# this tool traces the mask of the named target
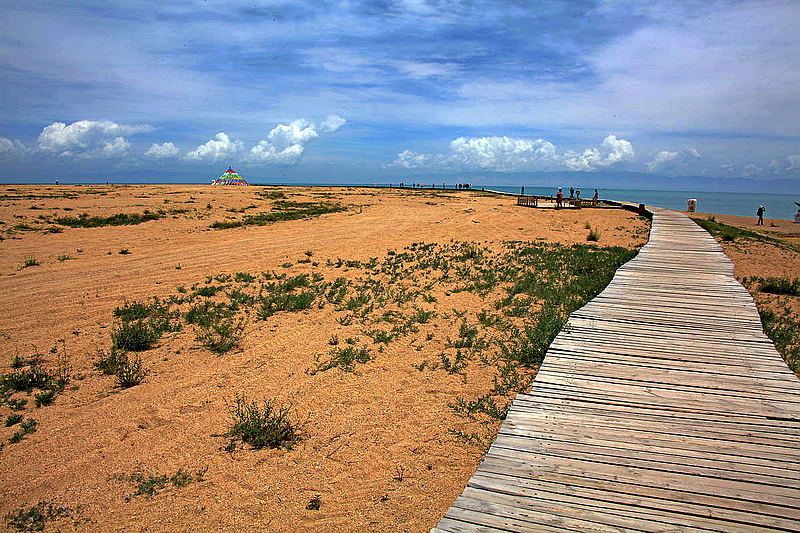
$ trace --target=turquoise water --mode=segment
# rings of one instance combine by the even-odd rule
[[[793,220],[797,207],[793,202],[800,201],[800,195],[761,194],[683,191],[672,191],[621,189],[600,189],[599,194],[600,198],[605,199],[628,201],[665,208],[685,211],[687,207],[687,200],[691,198],[697,199],[697,212],[724,214],[756,218],[756,211],[759,205],[764,205],[766,209],[765,218]],[[526,187],[526,194],[547,195],[555,195],[556,188]],[[497,191],[520,193],[520,187],[494,186],[489,188]],[[581,190],[581,197],[592,198],[594,190]],[[567,197],[570,191],[566,189]]]

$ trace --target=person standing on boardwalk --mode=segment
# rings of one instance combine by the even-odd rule
[[[521,188],[521,195],[524,195],[525,193],[525,189],[523,185]]]
[[[572,186],[570,189],[570,194],[569,198],[571,199],[574,198],[574,189]]]
[[[598,205],[599,194],[597,189],[594,190],[593,201],[593,205],[596,206]]]
[[[556,207],[557,209],[562,207],[563,197],[562,189],[559,187],[556,197]]]
[[[763,217],[765,212],[765,207],[762,205],[760,205],[757,211],[758,220],[757,221],[757,225],[764,225]]]

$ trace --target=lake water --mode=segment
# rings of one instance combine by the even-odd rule
[[[756,211],[759,205],[764,205],[766,209],[765,218],[793,220],[798,207],[793,203],[800,200],[800,195],[708,192],[625,189],[599,189],[600,199],[627,201],[659,207],[684,211],[687,209],[687,200],[693,198],[697,200],[697,212],[724,214],[756,218]],[[525,193],[544,196],[555,195],[557,188],[551,187],[525,187]],[[389,184],[354,184],[297,183],[285,185],[313,186],[368,186],[387,187]],[[491,185],[484,188],[503,192],[520,193],[520,186],[507,186]],[[592,198],[593,189],[583,189],[582,198]],[[480,184],[473,184],[473,190],[482,188]],[[256,185],[266,185],[272,183],[252,183]],[[570,194],[567,188],[565,196]]]
[[[764,205],[766,209],[765,218],[793,220],[797,207],[793,202],[800,201],[800,195],[705,192],[689,191],[672,191],[621,189],[600,189],[599,193],[600,199],[622,200],[665,208],[685,211],[687,207],[687,200],[691,198],[697,199],[697,212],[724,214],[756,218],[756,211],[759,205]],[[557,188],[526,187],[525,194],[554,195]],[[487,187],[497,191],[520,193],[520,187],[493,186]],[[581,191],[582,198],[592,198],[594,189]],[[566,189],[567,197],[570,191]]]

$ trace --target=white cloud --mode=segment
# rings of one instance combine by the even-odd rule
[[[696,162],[700,157],[699,153],[694,147],[680,152],[660,151],[653,160],[644,164],[650,172],[656,172],[674,169],[675,167]]]
[[[262,140],[251,149],[249,156],[250,161],[284,164],[295,164],[303,154],[305,144],[319,135],[314,125],[305,119],[298,119],[288,124],[279,124],[267,134],[267,139]],[[327,117],[331,120],[329,126],[335,125],[337,121],[331,117]]]
[[[748,177],[757,176],[762,173],[762,169],[754,164],[748,164],[743,168],[742,175],[744,177]]]
[[[459,65],[455,63],[441,62],[422,62],[402,61],[394,64],[397,70],[415,79],[423,79],[433,77],[443,78],[452,76],[457,73],[459,69]]]
[[[546,165],[556,160],[555,146],[551,143],[542,139],[534,140],[494,136],[473,138],[460,137],[452,141],[449,146],[451,161],[470,167],[495,170],[513,170],[529,166],[538,163]]]
[[[555,170],[563,165],[572,170],[590,170],[632,160],[634,156],[633,145],[628,141],[609,134],[599,147],[587,149],[581,154],[570,150],[560,155],[552,143],[543,139],[528,139],[503,136],[468,137],[460,137],[450,141],[448,154],[425,154],[407,150],[400,152],[395,160],[386,166],[409,168],[431,167],[470,168],[496,171],[531,170]]]
[[[189,152],[185,155],[185,159],[190,160],[206,160],[215,161],[229,157],[235,154],[243,148],[243,142],[236,140],[232,140],[228,135],[223,132],[219,132],[213,139],[199,146],[194,150]]]
[[[87,158],[100,157],[113,157],[123,154],[129,145],[122,135],[128,135],[153,131],[154,127],[147,125],[123,125],[108,121],[99,121],[81,120],[68,125],[61,122],[55,122],[45,127],[40,134],[37,141],[40,150],[59,154],[61,156],[78,156]]]
[[[105,157],[107,158],[119,156],[125,154],[130,146],[130,143],[120,136],[109,141],[105,142],[100,153],[101,157]],[[94,157],[91,155],[86,155],[86,157]]]
[[[632,144],[628,141],[623,139],[619,139],[614,135],[608,135],[603,141],[600,147],[587,149],[581,154],[572,151],[566,152],[563,156],[563,163],[571,170],[593,170],[600,167],[608,167],[626,161],[632,161],[635,155]]]
[[[347,122],[344,118],[337,115],[329,115],[320,125],[320,130],[324,132],[333,132],[337,130],[341,127]]]
[[[0,155],[20,155],[27,152],[27,148],[22,142],[16,139],[12,140],[4,137],[0,137]]]
[[[160,145],[153,143],[144,155],[154,159],[160,159],[174,157],[179,153],[178,149],[172,142],[166,142]]]
[[[421,153],[414,152],[409,150],[405,150],[399,153],[394,161],[386,166],[394,166],[409,169],[417,168],[427,166],[431,160],[431,156]]]
[[[771,160],[768,166],[772,173],[777,175],[786,172],[800,169],[800,155],[791,155],[779,161],[775,159]]]

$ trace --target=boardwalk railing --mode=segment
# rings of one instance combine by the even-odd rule
[[[571,315],[567,326],[553,342],[529,394],[517,395],[493,445],[463,491],[433,532],[578,531],[596,532],[735,531],[800,531],[800,382],[789,370],[762,329],[753,299],[733,276],[733,266],[712,237],[681,213],[655,210],[650,240],[636,258],[619,269],[610,285],[592,301]]]

